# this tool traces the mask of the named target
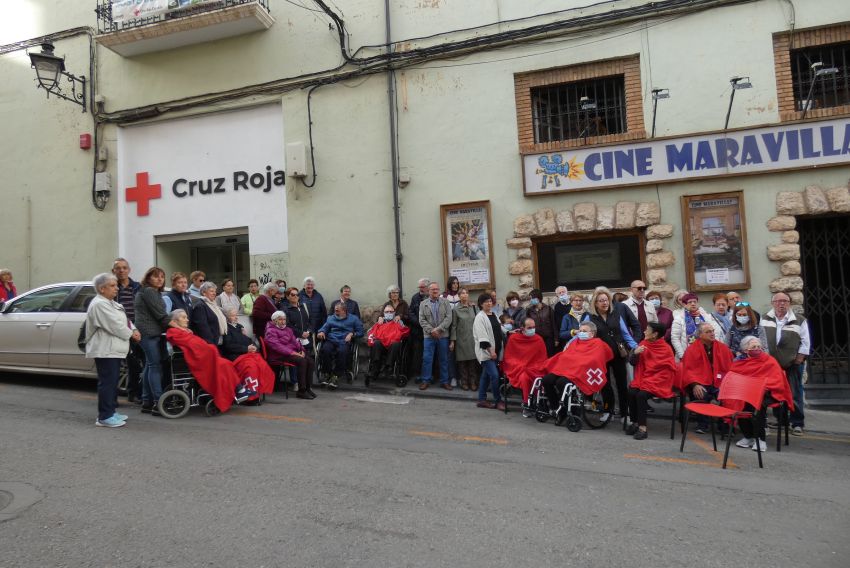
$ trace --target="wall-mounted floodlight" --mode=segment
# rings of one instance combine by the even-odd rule
[[[660,99],[666,99],[670,98],[669,89],[663,88],[656,88],[652,90],[653,108],[652,131],[651,137],[655,138],[656,126],[657,102]]]
[[[821,77],[832,76],[836,75],[839,71],[837,67],[823,68],[823,62],[816,62],[811,65],[811,68],[814,73],[808,94],[803,105],[803,113],[801,117],[801,120],[805,118],[808,111],[811,105],[812,101],[813,92],[817,79]]]
[[[735,93],[738,90],[752,88],[752,84],[750,81],[750,77],[746,76],[746,77],[737,76],[731,78],[730,81],[732,88],[729,105],[724,126],[724,130],[728,129],[729,122],[734,99]]]

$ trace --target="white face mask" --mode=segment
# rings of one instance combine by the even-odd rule
[[[393,312],[385,312],[383,316],[386,321],[390,321],[395,317],[395,313]]]
[[[749,316],[744,315],[746,316],[736,316],[736,319],[738,323],[743,325],[749,323],[750,319]]]
[[[518,306],[519,302],[518,300],[514,299],[510,301],[510,306],[515,308],[516,307]]]

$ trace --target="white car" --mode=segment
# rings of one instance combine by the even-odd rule
[[[91,282],[69,282],[43,286],[24,293],[4,303],[0,302],[0,371],[87,377],[97,378],[94,359],[86,359],[84,352],[78,346],[78,338],[85,319],[88,305],[96,295]],[[249,334],[253,333],[250,318],[240,315],[239,319]],[[123,389],[126,384],[125,366],[122,364],[122,375],[119,389]]]
[[[43,286],[24,293],[4,303],[0,302],[0,371],[5,371],[73,376],[96,377],[96,371],[93,359],[86,359],[77,342],[81,327],[84,323],[88,306],[96,294],[91,282],[69,282]]]

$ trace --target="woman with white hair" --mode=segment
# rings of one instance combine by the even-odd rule
[[[125,425],[127,416],[115,412],[121,360],[126,359],[130,346],[129,340],[138,341],[142,338],[139,332],[128,318],[122,305],[114,300],[119,292],[117,278],[109,273],[101,273],[94,278],[93,283],[97,295],[90,303],[87,312],[85,326],[86,358],[94,358],[98,376],[98,417],[94,425],[104,427],[120,427]]]
[[[201,301],[196,304],[190,317],[191,327],[195,334],[216,347],[222,343],[222,338],[227,332],[227,319],[216,301],[217,288],[214,282],[206,281],[200,287]]]
[[[310,315],[310,327],[313,334],[317,333],[319,329],[326,321],[328,317],[327,308],[323,297],[315,287],[315,280],[311,275],[304,278],[302,290],[299,293],[300,302],[305,305]]]
[[[301,342],[296,337],[294,331],[288,326],[286,313],[282,311],[275,311],[265,331],[265,340],[268,352],[268,361],[270,365],[280,365],[284,363],[292,364],[296,367],[299,387],[295,398],[311,400],[317,397],[312,390],[312,379],[314,372],[314,366],[313,359],[309,356]]]
[[[393,308],[395,321],[400,322],[407,326],[410,326],[410,308],[407,302],[401,298],[401,293],[400,288],[394,284],[387,288],[388,301],[382,306],[382,311],[388,306]]]

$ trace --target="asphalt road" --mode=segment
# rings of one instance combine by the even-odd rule
[[[94,428],[96,397],[90,381],[0,375],[0,566],[85,567],[177,566],[272,567],[521,566],[666,566],[845,567],[850,565],[850,414],[810,412],[810,433],[777,454],[772,444],[759,471],[754,452],[732,447],[732,467],[724,472],[708,438],[690,435],[683,455],[669,438],[668,422],[651,420],[649,440],[636,442],[615,427],[579,433],[458,401],[378,395],[366,397],[353,391],[321,392],[315,402],[292,399],[285,404],[242,407],[212,419],[196,409],[179,421],[153,418],[124,405],[129,425],[120,429]]]

